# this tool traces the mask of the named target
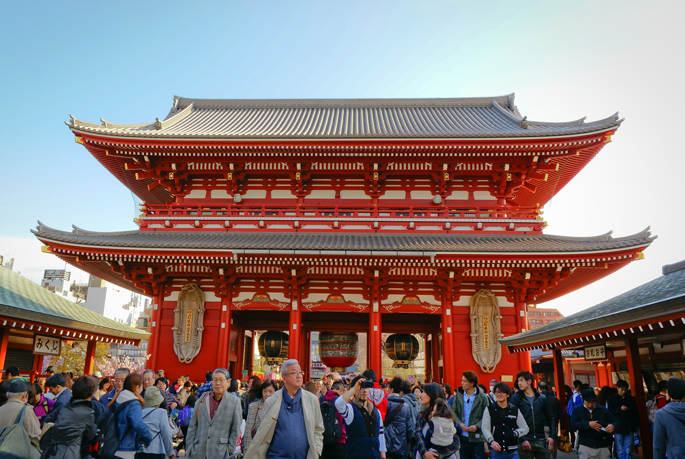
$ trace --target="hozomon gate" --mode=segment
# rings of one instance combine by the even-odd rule
[[[281,330],[290,333],[289,355],[309,369],[309,331],[367,332],[369,367],[381,371],[381,333],[406,332],[429,335],[427,373],[454,386],[463,370],[474,369],[485,379],[502,379],[530,366],[528,353],[504,353],[496,339],[526,330],[526,305],[554,299],[599,279],[638,259],[653,240],[648,231],[616,239],[609,234],[585,238],[544,235],[541,207],[560,190],[609,142],[621,122],[617,115],[595,122],[576,121],[561,123],[533,122],[520,115],[512,95],[491,98],[326,100],[209,100],[176,98],[166,119],[140,125],[92,124],[73,118],[67,123],[77,140],[112,174],[143,201],[137,231],[102,233],[75,228],[71,233],[40,225],[34,232],[50,252],[73,265],[116,284],[153,297],[149,345],[150,367],[199,378],[215,366],[231,367],[236,379],[249,370],[253,330]]]

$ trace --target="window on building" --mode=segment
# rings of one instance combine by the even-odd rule
[[[553,312],[545,312],[544,315],[547,316],[554,316],[557,315]]]
[[[542,314],[538,311],[532,311],[528,313],[531,315],[534,316],[539,316]]]

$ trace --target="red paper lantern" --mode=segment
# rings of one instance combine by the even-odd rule
[[[339,333],[323,332],[319,334],[319,355],[322,361],[326,366],[331,367],[331,371],[344,372],[350,366],[356,362],[358,354],[358,336],[354,333]]]

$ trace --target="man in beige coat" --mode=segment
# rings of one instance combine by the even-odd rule
[[[8,392],[8,398],[7,403],[0,407],[0,431],[4,428],[13,425],[18,418],[23,407],[27,407],[24,413],[23,424],[24,429],[30,440],[34,450],[32,452],[34,457],[38,458],[40,454],[39,444],[41,431],[40,424],[35,414],[32,406],[27,405],[28,399],[28,395],[26,383],[20,379],[15,377],[10,384]]]
[[[282,364],[281,371],[285,384],[284,388],[278,391],[265,402],[261,416],[261,424],[249,447],[244,459],[264,459],[272,457],[287,457],[293,459],[318,459],[322,451],[324,427],[318,398],[314,394],[302,390],[303,378],[304,374],[297,360],[287,360]]]

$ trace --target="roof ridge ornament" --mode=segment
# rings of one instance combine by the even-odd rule
[[[527,120],[527,115],[526,117],[525,115],[521,121],[520,125],[522,129],[528,129],[529,125],[528,121]]]

